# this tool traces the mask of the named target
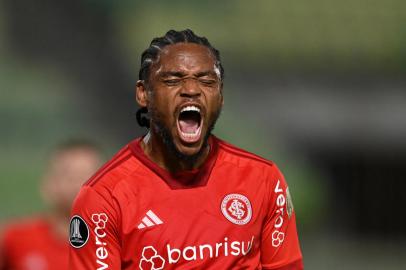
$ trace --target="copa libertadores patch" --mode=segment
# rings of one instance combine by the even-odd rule
[[[70,236],[69,241],[72,247],[76,248],[80,248],[84,246],[87,242],[89,237],[89,230],[88,226],[84,220],[80,217],[80,216],[76,215],[71,218],[70,225]]]
[[[289,193],[289,188],[287,188],[286,191],[286,195],[287,199],[286,208],[289,219],[290,218],[294,210],[294,208],[290,192]]]

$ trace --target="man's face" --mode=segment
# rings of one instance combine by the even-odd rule
[[[82,184],[90,178],[94,174],[101,164],[101,158],[97,152],[86,148],[73,148],[75,149],[62,150],[62,152],[56,153],[52,158],[45,176],[44,182],[42,186],[42,193],[47,202],[51,204],[56,210],[69,214],[72,203]]]
[[[162,139],[170,141],[171,146],[175,148],[176,152],[182,156],[188,157],[198,155],[205,144],[212,128],[220,113],[223,101],[221,90],[222,85],[219,70],[215,64],[215,58],[207,47],[191,43],[180,43],[166,46],[160,54],[158,59],[151,67],[148,85],[150,92],[148,108],[151,114],[152,126],[161,136],[168,137]]]

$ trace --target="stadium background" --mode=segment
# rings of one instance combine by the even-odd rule
[[[140,54],[153,37],[164,34],[170,27],[178,30],[189,28],[209,39],[221,52],[226,72],[224,110],[214,133],[237,145],[275,161],[283,171],[289,183],[298,217],[299,231],[306,269],[405,269],[406,235],[405,195],[406,129],[406,2],[402,0],[327,1],[323,0],[297,1],[201,1],[193,3],[185,0],[157,1],[72,0],[68,1],[40,0],[36,1],[0,0],[0,119],[1,123],[0,142],[0,223],[45,209],[40,200],[37,186],[49,152],[55,144],[66,138],[82,136],[93,138],[106,149],[106,158],[128,141],[144,132],[136,125],[133,91],[138,71]]]

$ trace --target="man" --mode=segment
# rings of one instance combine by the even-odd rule
[[[139,269],[143,270],[164,269],[303,269],[295,222],[295,216],[285,180],[273,163],[237,148],[213,136],[211,132],[220,113],[223,102],[222,92],[224,72],[218,51],[212,47],[206,38],[196,36],[191,30],[179,31],[170,30],[165,36],[153,39],[149,47],[142,55],[140,73],[136,88],[136,99],[141,108],[137,115],[138,124],[149,127],[148,134],[131,142],[126,146],[92,178],[83,187],[74,204],[71,222],[71,236],[70,269]],[[142,115],[146,112],[149,118]]]
[[[91,143],[83,140],[72,140],[59,146],[51,156],[44,178],[41,184],[41,194],[43,198],[48,204],[50,208],[48,213],[39,217],[26,219],[17,223],[8,225],[2,234],[2,240],[0,244],[0,269],[21,270],[41,270],[68,269],[69,246],[66,242],[68,235],[67,226],[68,228],[70,211],[73,200],[79,190],[81,185],[98,169],[101,163],[101,157],[99,149]]]

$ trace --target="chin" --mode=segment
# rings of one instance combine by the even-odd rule
[[[201,146],[203,146],[202,142],[199,142],[199,144],[194,146],[187,146],[182,144],[176,146],[178,152],[183,155],[186,156],[192,156],[196,155],[200,153],[203,147]]]
[[[176,155],[176,157],[183,161],[195,162],[204,152],[205,148],[207,144],[207,139],[203,138],[197,142],[192,144],[189,144],[180,140],[179,138],[176,139],[171,141],[173,142],[166,146],[171,150],[171,152]]]
[[[214,116],[214,120],[208,127],[201,122],[200,130],[199,139],[189,142],[186,140],[182,140],[181,136],[179,133],[179,124],[171,126],[173,128],[168,128],[163,122],[161,117],[154,117],[153,128],[161,138],[169,153],[176,157],[181,161],[184,161],[192,163],[196,162],[198,159],[204,152],[208,143],[208,139],[210,136],[213,129],[218,116],[217,113],[215,118]]]

